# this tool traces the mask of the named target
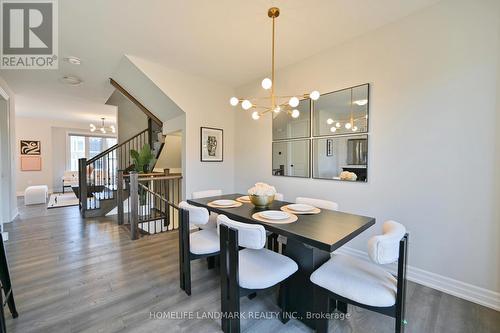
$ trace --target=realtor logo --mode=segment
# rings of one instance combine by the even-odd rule
[[[17,0],[0,0],[1,8],[1,12],[0,16],[2,20],[1,29],[1,49],[0,68],[5,69],[57,69],[58,65],[57,0],[33,0],[29,1]]]

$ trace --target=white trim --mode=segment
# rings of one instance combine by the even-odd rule
[[[407,276],[408,280],[412,281],[457,297],[500,311],[500,293],[457,280],[450,278],[408,265],[407,270]],[[336,252],[353,256],[366,261],[371,261],[366,252],[345,246],[334,252]],[[387,265],[389,271],[394,273],[397,271],[395,263],[391,265]]]
[[[4,222],[5,223],[12,223],[17,216],[19,215],[19,211],[17,205],[16,206],[11,217],[10,221]]]

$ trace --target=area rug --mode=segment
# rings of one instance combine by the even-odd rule
[[[54,208],[58,208],[71,206],[75,206],[79,205],[79,201],[75,194],[73,193],[64,193],[66,194],[58,193],[54,193],[56,194],[51,194],[47,208],[49,209]]]

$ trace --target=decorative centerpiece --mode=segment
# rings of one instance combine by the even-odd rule
[[[276,188],[265,183],[260,182],[255,184],[255,186],[249,189],[248,193],[250,200],[255,207],[260,208],[266,208],[274,201],[274,197],[276,193]]]

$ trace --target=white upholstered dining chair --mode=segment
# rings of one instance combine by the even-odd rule
[[[368,243],[368,254],[373,263],[346,255],[336,254],[329,260],[312,273],[310,279],[315,285],[315,313],[327,313],[331,310],[329,302],[333,300],[340,304],[350,304],[396,318],[395,327],[395,333],[403,332],[406,323],[405,315],[406,276],[408,235],[404,226],[394,221],[386,221],[383,225],[383,234],[371,237]],[[396,277],[376,264],[389,264],[398,261],[398,271]],[[328,331],[328,319],[318,319],[317,323],[316,332],[322,333]],[[347,312],[347,307],[342,311]]]
[[[281,193],[276,193],[274,197],[275,200],[280,201],[284,201],[284,195]]]
[[[209,197],[220,196],[222,195],[222,190],[218,189],[214,189],[216,190],[210,190],[196,191],[192,193],[192,197],[193,199],[197,199]],[[218,214],[211,212],[210,211],[210,215],[208,223],[199,227],[202,229],[211,228],[216,228],[217,224],[217,218]]]
[[[338,203],[331,201],[320,199],[311,198],[303,197],[297,197],[296,199],[296,203],[299,204],[305,204],[313,206],[317,208],[329,210],[337,211],[339,206]],[[286,246],[287,240],[285,236],[279,235],[277,239],[278,243],[281,243],[282,249],[283,253]]]
[[[266,234],[264,227],[260,225],[243,223],[232,220],[222,214],[218,216],[218,228],[220,237],[221,283],[221,310],[223,314],[229,314],[240,313],[240,297],[280,284],[279,301],[282,312],[280,318],[284,324],[288,319],[284,315],[287,299],[287,279],[298,270],[298,265],[290,258],[265,248]],[[240,332],[240,327],[239,317],[223,316],[221,322],[223,332]],[[240,251],[240,247],[245,248]]]
[[[339,206],[338,203],[331,201],[320,199],[311,198],[303,197],[297,197],[296,199],[296,203],[299,204],[305,204],[313,206],[322,209],[337,211]]]
[[[198,227],[206,225],[209,221],[209,213],[206,208],[193,206],[184,201],[178,204],[180,209],[179,228],[179,239],[180,285],[187,295],[191,295],[191,269],[190,262],[197,259],[208,258],[209,268],[215,267],[215,260],[219,254],[220,243],[216,228],[206,228],[190,233],[190,225]]]
[[[222,190],[218,189],[214,189],[216,190],[208,190],[196,191],[192,193],[192,198],[195,199],[203,198],[207,197],[218,196],[222,195]]]

